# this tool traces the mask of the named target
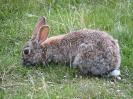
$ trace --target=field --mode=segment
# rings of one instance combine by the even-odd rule
[[[132,63],[133,57],[133,0],[0,0],[0,99],[63,99],[133,99],[133,61]],[[118,40],[121,50],[121,56],[122,60],[120,70],[121,68],[121,80],[119,80],[114,77],[110,78],[96,77],[91,77],[86,75],[82,75],[77,72],[77,70],[64,65],[52,63],[49,67],[44,66],[32,67],[26,68],[22,66],[20,56],[21,50],[24,45],[30,38],[32,34],[34,27],[36,23],[41,17],[45,17],[50,28],[50,33],[49,37],[61,34],[65,34],[70,31],[82,29],[86,28],[99,30],[108,32],[111,35]]]

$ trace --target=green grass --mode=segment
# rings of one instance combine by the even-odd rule
[[[100,99],[133,99],[133,63],[133,56],[133,0],[1,0],[0,3],[0,99],[37,99]],[[24,68],[21,63],[20,56],[21,50],[23,46],[30,38],[32,34],[34,27],[36,23],[42,16],[46,17],[47,23],[50,27],[50,35],[48,36],[53,36],[66,33],[70,31],[75,30],[86,28],[99,30],[106,31],[115,38],[118,39],[119,45],[120,43],[122,61],[121,62],[121,72],[122,80],[120,81],[114,78],[107,78],[89,77],[85,75],[80,75],[76,70],[64,65],[58,65],[52,64],[48,67],[44,67]]]

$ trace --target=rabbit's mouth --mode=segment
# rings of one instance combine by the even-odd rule
[[[22,65],[25,67],[32,67],[30,66],[34,67],[40,65],[41,66],[45,64],[41,62],[34,63],[30,61],[26,60],[22,60]]]
[[[37,64],[38,63],[33,63],[27,60],[22,60],[23,67],[24,66],[28,67],[27,66],[29,67],[30,66],[36,66]]]

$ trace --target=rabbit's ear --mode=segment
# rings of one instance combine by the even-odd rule
[[[41,27],[38,35],[38,42],[42,41],[40,42],[42,42],[46,40],[48,36],[49,32],[50,29],[48,28],[50,27],[45,25]]]
[[[34,28],[33,36],[36,37],[41,27],[42,26],[46,24],[46,21],[44,17],[42,17],[37,23],[35,27]]]

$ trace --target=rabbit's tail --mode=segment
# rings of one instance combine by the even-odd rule
[[[116,69],[115,69],[111,71],[106,74],[102,75],[105,77],[113,77],[111,76],[118,77],[120,74],[120,70]]]
[[[114,70],[110,72],[109,72],[108,76],[110,77],[111,76],[115,76],[116,77],[120,75],[120,70],[116,69]]]

